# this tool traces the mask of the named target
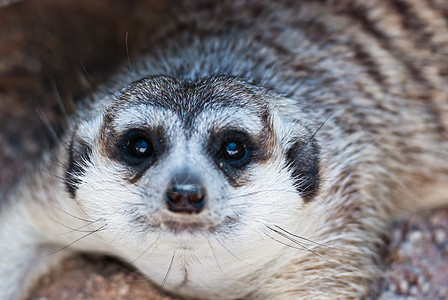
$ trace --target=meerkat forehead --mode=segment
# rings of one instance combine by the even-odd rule
[[[244,129],[250,133],[255,134],[265,129],[268,112],[268,104],[261,90],[240,80],[226,76],[209,77],[195,81],[186,81],[164,76],[156,76],[149,78],[144,78],[132,84],[121,92],[112,105],[107,108],[105,120],[105,125],[110,127],[117,131],[124,131],[130,128],[137,127],[158,126],[163,127],[167,130],[181,127],[184,133],[203,132],[215,129],[230,127],[237,129]]]

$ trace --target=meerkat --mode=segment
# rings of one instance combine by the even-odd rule
[[[22,181],[0,210],[0,299],[23,299],[38,276],[74,251],[102,253],[115,256],[133,265],[158,286],[173,294],[193,299],[358,299],[366,296],[370,282],[380,275],[379,260],[391,217],[404,211],[446,204],[448,199],[448,102],[447,67],[448,31],[442,3],[427,1],[254,1],[187,3],[172,19],[161,24],[158,33],[148,39],[150,51],[138,59],[133,69],[125,71],[113,78],[106,91],[99,91],[79,107],[55,149],[44,155],[45,168],[39,168]]]

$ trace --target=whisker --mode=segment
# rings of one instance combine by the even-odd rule
[[[66,120],[69,118],[64,102],[62,98],[59,90],[57,86],[56,82],[54,78],[52,78],[51,83],[51,87],[55,98],[57,102],[59,108],[63,115]]]
[[[49,204],[51,205],[55,208],[64,213],[72,217],[77,219],[88,223],[91,224],[98,221],[99,220],[94,221],[92,220],[88,220],[74,215],[66,211],[61,208],[58,207],[52,203]]]
[[[51,136],[54,141],[62,141],[58,135],[57,135],[56,131],[52,125],[50,123],[48,119],[45,115],[46,114],[42,113],[38,107],[35,107],[35,110],[39,117],[46,127],[49,132]]]
[[[132,202],[124,201],[121,203],[129,205],[143,206],[146,206],[147,204],[143,202]]]
[[[296,191],[281,189],[268,189],[264,190],[260,190],[244,194],[232,196],[227,198],[228,199],[234,199],[242,197],[247,197],[256,195],[261,193],[270,192],[286,192],[294,194],[298,194],[297,193]]]
[[[273,226],[284,232],[292,236],[306,241],[329,249],[331,249],[346,252],[356,254],[362,254],[352,251],[339,248],[330,246],[317,242],[311,240],[298,235],[292,233],[277,225],[275,225]]]
[[[107,225],[103,225],[103,226],[84,235],[65,246],[44,256],[40,258],[43,259],[49,256],[64,250],[68,248],[77,242],[93,234],[103,230],[106,226]]]
[[[48,119],[43,112],[40,111],[38,107],[36,107],[35,110],[37,113],[40,119],[44,124],[47,129],[50,133],[51,137],[55,142],[59,142],[63,144],[69,149],[71,146],[70,144],[65,141],[60,137],[57,135],[56,131],[49,121]],[[79,153],[77,150],[78,154],[82,154],[83,153]]]
[[[189,251],[189,255],[190,255],[192,259],[193,260],[191,261],[196,263],[204,269],[206,269],[206,267],[197,256],[194,252],[195,251]]]
[[[79,230],[86,227],[97,222],[98,221],[95,221],[90,224],[86,224],[76,228],[73,229],[75,230],[69,231],[68,231],[64,233],[60,234],[63,235],[68,234],[76,231],[77,232],[90,232],[86,230]],[[69,227],[62,224],[60,224],[66,227]]]
[[[108,93],[112,95],[114,95],[114,93],[106,88],[104,85],[98,83],[93,77],[87,70],[82,60],[80,62],[84,72],[86,73],[88,77],[94,84],[98,86],[102,89]]]
[[[61,234],[62,235],[73,232],[91,232],[91,230],[80,230],[76,228],[73,228],[62,223],[55,219],[51,217],[49,217],[51,220],[66,228],[70,229],[72,230]],[[89,224],[84,224],[84,225],[79,228],[81,228],[91,225]]]
[[[163,288],[168,278],[169,274],[170,274],[174,259],[175,255],[175,252],[174,252],[171,259],[168,269],[162,281],[161,285],[160,285],[154,298],[154,300],[156,300],[160,292]]]
[[[275,64],[277,61],[277,59],[278,55],[275,55],[274,58],[269,67],[261,82],[261,86],[262,85],[264,84],[268,77],[271,73]]]
[[[52,176],[62,181],[65,181],[65,178],[62,177],[55,174],[48,170],[42,168],[38,168],[39,170]]]
[[[279,231],[269,226],[267,226],[267,228],[278,234],[283,237],[289,240],[300,247],[301,247],[305,250],[306,250],[320,258],[324,260],[330,264],[334,267],[338,269],[341,269],[338,265],[332,262],[315,251],[311,249],[308,248],[296,240],[290,237],[286,234]]]
[[[229,253],[235,258],[241,262],[247,265],[253,265],[251,264],[246,262],[237,256],[226,247],[215,235],[215,238],[220,245]]]
[[[155,245],[156,245],[157,242],[160,236],[160,234],[159,234],[153,243],[148,247],[140,254],[133,260],[132,259],[131,264],[133,264],[140,258],[144,255]]]
[[[53,157],[55,161],[50,160],[46,160],[42,162],[45,164],[55,166],[57,167],[61,167],[65,169],[66,167],[63,162],[62,162],[58,159],[56,158],[58,157]]]
[[[215,261],[218,267],[218,268],[221,272],[222,273],[228,278],[232,280],[234,280],[226,274],[219,263],[217,258],[216,253],[212,246],[210,242],[211,241],[207,239],[208,243],[209,246],[213,255]]]
[[[334,116],[335,112],[332,112],[328,115],[327,115],[325,119],[318,127],[306,142],[302,145],[297,154],[298,155],[300,155],[303,149],[313,140],[316,135],[320,130],[326,123],[330,118]]]
[[[129,70],[133,70],[131,63],[129,51],[128,35],[128,32],[126,32],[126,52],[128,63]]]
[[[263,233],[271,239],[275,241],[288,247],[304,251],[305,249],[297,247],[298,246],[291,245],[284,242],[280,240],[273,237],[265,232]]]

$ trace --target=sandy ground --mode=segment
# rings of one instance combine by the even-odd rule
[[[145,34],[150,34],[152,26],[150,16],[163,8],[162,1],[120,1],[105,0],[85,1],[64,0],[56,1],[43,0],[23,2],[0,9],[0,146],[0,196],[8,195],[13,185],[38,158],[42,150],[52,144],[51,136],[36,110],[36,107],[58,133],[64,121],[64,114],[56,98],[62,97],[66,110],[73,111],[73,103],[87,94],[112,73],[121,64],[127,63],[126,34],[131,51],[131,60],[136,53],[144,51],[143,41]],[[448,209],[439,209],[414,215],[391,223],[391,241],[385,262],[385,278],[374,286],[371,298],[394,299],[448,299]],[[39,282],[30,299],[155,299],[176,299],[157,292],[159,288],[155,287],[136,271],[120,262],[109,258],[78,256],[65,261],[59,269],[43,277]]]

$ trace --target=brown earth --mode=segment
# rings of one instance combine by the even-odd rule
[[[58,98],[63,98],[65,110],[72,111],[76,101],[90,92],[116,70],[118,66],[128,63],[126,44],[126,35],[131,52],[130,60],[144,50],[144,38],[155,25],[150,21],[167,5],[164,1],[62,0],[57,1],[42,0],[20,2],[0,9],[0,143],[0,195],[8,195],[13,185],[38,158],[41,152],[52,143],[52,137],[42,119],[47,119],[58,134],[64,121],[64,114]],[[392,299],[448,299],[448,209],[438,209],[433,211],[417,214],[391,224],[391,242],[385,263],[387,276],[382,283],[376,286],[373,298]],[[65,261],[61,267],[41,279],[30,299],[154,299],[159,287],[154,287],[141,275],[130,267],[114,259],[80,256]],[[158,293],[157,299],[176,299]]]

